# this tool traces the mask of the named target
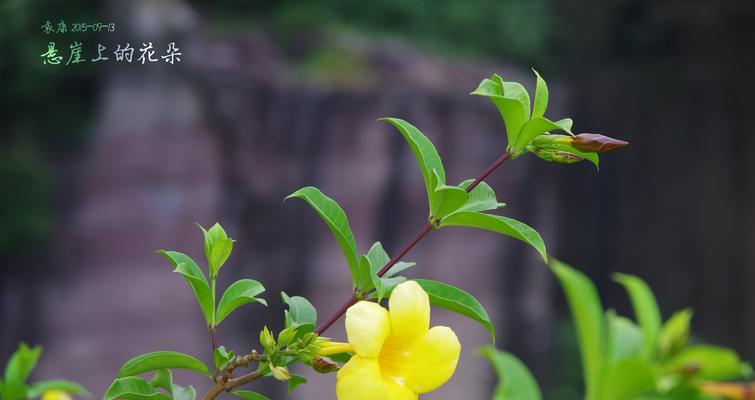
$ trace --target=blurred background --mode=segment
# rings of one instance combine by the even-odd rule
[[[698,339],[732,347],[755,361],[755,144],[751,131],[755,88],[755,3],[747,0],[500,0],[496,1],[378,0],[367,3],[342,0],[232,1],[130,0],[126,1],[4,0],[0,5],[0,359],[5,360],[21,340],[46,347],[36,378],[63,377],[79,381],[100,397],[127,358],[149,351],[171,349],[210,359],[210,344],[191,291],[154,249],[176,249],[203,260],[202,236],[195,223],[208,226],[219,220],[237,241],[234,254],[223,270],[223,285],[244,276],[263,281],[271,307],[247,306],[221,326],[220,341],[236,351],[250,350],[264,324],[277,329],[283,324],[279,291],[309,297],[324,319],[347,299],[350,284],[338,247],[316,215],[301,202],[281,200],[300,186],[315,185],[339,201],[348,213],[361,253],[377,240],[393,253],[425,222],[426,206],[421,179],[410,151],[393,129],[375,119],[390,115],[410,120],[435,142],[453,183],[478,175],[505,147],[503,123],[488,100],[466,95],[493,72],[534,89],[533,66],[543,74],[551,88],[550,118],[574,117],[575,131],[600,133],[631,141],[631,147],[603,156],[600,173],[587,164],[550,165],[528,156],[503,166],[488,181],[509,206],[501,211],[526,222],[542,232],[551,253],[588,273],[597,283],[607,305],[631,316],[625,292],[609,280],[612,270],[641,275],[655,290],[665,316],[687,305],[695,310],[693,327]],[[520,356],[532,367],[548,398],[577,399],[582,393],[575,340],[561,291],[530,248],[497,235],[458,228],[434,232],[407,256],[419,266],[410,274],[449,282],[476,294],[496,322],[499,346]],[[486,331],[475,324],[436,309],[433,324],[452,324],[465,346],[456,377],[426,399],[489,398],[495,380],[474,349],[486,343]],[[43,65],[41,56],[53,40],[64,57],[73,41],[83,42],[85,59],[94,58],[98,42],[112,51],[118,44],[154,42],[158,57],[170,41],[183,51],[180,64],[146,64],[118,62]],[[40,26],[60,21],[115,23],[115,32],[45,34]],[[334,399],[334,377],[308,374],[311,382],[293,398]],[[275,399],[284,397],[283,384],[270,383],[260,389]],[[181,376],[184,383],[207,388],[196,376]],[[328,333],[342,338],[341,322]]]

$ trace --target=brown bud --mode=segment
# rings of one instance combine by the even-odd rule
[[[583,133],[584,134],[579,134],[574,137],[571,144],[575,148],[584,152],[590,152],[601,153],[605,152],[628,145],[628,142],[597,134]]]
[[[313,359],[312,359],[311,363],[314,370],[319,373],[325,374],[339,370],[339,366],[334,362],[328,358],[322,357],[318,357]]]

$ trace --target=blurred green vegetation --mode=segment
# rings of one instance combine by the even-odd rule
[[[43,65],[40,55],[45,52],[49,41],[54,41],[63,54],[72,40],[83,40],[75,34],[45,35],[40,28],[48,20],[55,24],[62,19],[68,22],[86,20],[97,14],[96,1],[44,0],[4,0],[0,5],[0,122],[0,180],[3,184],[0,197],[0,259],[33,251],[46,242],[53,224],[54,162],[81,148],[87,136],[94,95],[95,76],[93,68],[83,65],[71,68],[61,65]]]
[[[209,0],[193,0],[205,16],[209,16],[213,27],[226,33],[249,28],[250,23],[258,23],[274,34],[284,44],[290,44],[300,38],[326,31],[356,31],[374,36],[399,37],[421,47],[425,47],[452,56],[475,57],[489,59],[508,59],[541,66],[546,63],[552,34],[552,8],[549,0],[487,0],[467,1],[443,0],[375,0],[365,3],[346,0],[285,0],[279,1],[257,0],[231,0],[220,3]]]

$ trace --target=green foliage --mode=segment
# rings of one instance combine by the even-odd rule
[[[33,399],[39,397],[49,390],[59,390],[89,398],[89,393],[81,386],[73,382],[62,379],[58,379],[28,383],[29,376],[36,366],[41,354],[42,349],[39,345],[31,348],[26,343],[21,343],[18,348],[11,356],[5,366],[3,377],[0,381],[0,399],[5,400],[20,400]]]
[[[169,351],[156,351],[158,352],[147,353],[133,358],[125,363],[121,368],[118,374],[119,378],[137,375],[146,372],[164,369],[182,369],[191,370],[210,377],[211,376],[207,367],[204,363],[191,356],[181,353]]]
[[[492,342],[495,342],[495,334],[494,327],[486,311],[476,298],[467,292],[447,284],[438,281],[423,279],[417,279],[416,282],[427,292],[431,304],[465,316],[478,322],[488,329]]]
[[[192,290],[199,304],[208,326],[212,325],[215,315],[214,297],[212,293],[206,277],[197,264],[189,257],[183,253],[172,251],[159,250],[158,253],[162,255],[172,263],[175,268],[174,272],[181,274],[184,278]]]
[[[221,298],[217,308],[216,317],[216,323],[218,324],[224,320],[229,314],[242,305],[254,302],[257,302],[267,306],[267,302],[263,299],[256,296],[264,292],[265,289],[262,284],[254,280],[248,279],[241,279],[228,287]]]
[[[562,286],[571,309],[579,340],[586,386],[586,399],[644,399],[703,398],[702,383],[709,381],[734,379],[746,377],[752,370],[732,350],[706,345],[687,346],[691,313],[687,310],[677,313],[662,327],[657,303],[652,292],[645,282],[634,276],[616,273],[615,280],[624,286],[630,297],[638,323],[609,311],[603,316],[601,303],[593,283],[583,274],[563,263],[551,258],[550,265]]]
[[[498,383],[492,396],[492,400],[540,400],[542,397],[539,386],[529,370],[521,361],[512,354],[498,350],[491,346],[487,346],[480,350],[482,356],[489,361],[494,368],[498,378]]]
[[[283,303],[287,305],[289,309],[284,311],[285,321],[285,328],[300,329],[309,331],[313,330],[317,322],[317,314],[316,310],[309,301],[302,297],[298,296],[289,297],[285,292],[281,292],[281,296]]]
[[[356,241],[350,228],[348,218],[342,208],[332,199],[324,194],[318,189],[314,187],[305,187],[293,193],[285,198],[287,200],[291,198],[299,198],[303,200],[313,208],[328,226],[335,237],[345,257],[352,276],[352,280],[356,283],[359,266],[357,259]]]

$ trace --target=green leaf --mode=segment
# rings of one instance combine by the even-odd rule
[[[549,265],[558,279],[564,291],[569,304],[577,332],[587,392],[587,398],[593,400],[599,400],[598,393],[599,378],[601,373],[601,361],[603,354],[601,343],[603,336],[603,315],[602,306],[596,288],[587,276],[567,265],[551,257]]]
[[[476,212],[460,212],[449,216],[441,221],[440,227],[449,226],[464,226],[484,229],[503,234],[519,240],[533,247],[547,263],[548,258],[544,242],[537,231],[525,224],[514,219],[502,216],[487,214]]]
[[[54,379],[56,380],[40,381],[29,385],[28,396],[31,398],[35,398],[41,396],[45,391],[52,390],[61,390],[72,394],[76,394],[85,397],[90,397],[89,393],[85,388],[78,384],[64,379]]]
[[[655,386],[655,381],[652,368],[647,361],[638,358],[626,358],[609,365],[605,370],[601,387],[602,393],[597,399],[616,400],[632,400],[643,394],[654,390]]]
[[[356,246],[356,241],[350,228],[348,219],[345,213],[338,203],[324,194],[319,189],[310,186],[301,189],[286,197],[286,200],[296,197],[302,199],[314,209],[328,226],[335,237],[345,257],[351,273],[354,284],[358,283],[358,266]]]
[[[629,294],[637,321],[642,330],[644,335],[642,352],[644,359],[649,360],[654,356],[657,345],[657,341],[661,326],[661,317],[657,302],[655,297],[648,285],[638,277],[630,275],[614,273],[614,280],[623,285]]]
[[[468,201],[469,195],[465,190],[456,186],[449,186],[441,182],[436,170],[433,170],[433,183],[436,185],[433,194],[433,201],[431,201],[431,206],[430,215],[433,220],[439,220],[448,215],[456,211]]]
[[[104,395],[103,400],[171,400],[171,397],[159,392],[143,378],[135,377],[123,377],[115,380],[108,389]]]
[[[547,109],[549,98],[549,91],[547,85],[545,81],[541,76],[538,71],[533,68],[533,72],[535,73],[537,79],[536,86],[536,90],[532,114],[532,118],[543,117]]]
[[[427,292],[431,304],[448,310],[470,318],[478,322],[488,329],[492,342],[495,343],[495,332],[494,327],[486,311],[476,298],[467,292],[447,284],[433,280],[417,279],[416,282]]]
[[[281,297],[283,302],[290,308],[284,312],[285,316],[285,327],[296,329],[303,326],[310,327],[313,329],[317,322],[317,315],[316,310],[309,301],[303,297],[297,296],[289,297],[285,292],[281,292]]]
[[[505,124],[508,144],[511,145],[515,142],[520,130],[523,125],[529,118],[529,100],[526,105],[521,100],[521,96],[518,98],[504,96],[504,90],[501,78],[497,75],[493,75],[493,80],[489,79],[483,80],[477,89],[470,94],[474,95],[485,96],[491,100],[498,110]]]
[[[162,388],[172,393],[173,383],[172,374],[170,370],[166,369],[158,369],[153,378],[149,381],[150,385],[156,388]]]
[[[605,365],[626,358],[638,358],[642,353],[644,335],[640,328],[628,318],[616,315],[614,311],[611,310],[606,313],[605,320],[606,334],[605,347],[603,351],[605,359]]]
[[[289,379],[288,382],[288,394],[290,394],[299,386],[303,384],[307,383],[307,379],[305,377],[298,375],[292,374]]]
[[[492,398],[494,400],[540,400],[542,397],[540,389],[535,379],[527,367],[517,358],[512,354],[498,350],[491,346],[487,346],[480,350],[481,354],[493,365],[499,380]]]
[[[375,242],[367,254],[360,258],[360,280],[367,280],[360,284],[363,293],[371,289],[375,289],[375,295],[379,302],[391,292],[399,284],[407,280],[405,277],[394,275],[414,265],[414,263],[399,262],[390,268],[383,277],[378,277],[377,274],[390,260],[390,258],[382,246],[381,242]]]
[[[662,327],[659,337],[659,350],[664,358],[675,354],[681,349],[686,346],[689,338],[690,324],[693,314],[692,309],[684,309],[673,314]]]
[[[131,359],[124,364],[118,373],[118,377],[134,376],[145,372],[162,369],[182,369],[193,370],[211,378],[211,376],[206,365],[192,356],[181,353],[169,351],[159,351],[141,355]]]
[[[505,203],[498,202],[494,190],[486,183],[482,181],[473,189],[469,192],[469,196],[467,200],[456,212],[478,212],[494,210],[505,206]],[[474,181],[474,179],[468,179],[459,184],[459,188],[466,190]]]
[[[183,387],[174,384],[171,391],[172,392],[173,400],[196,400],[196,391],[193,386]]]
[[[184,254],[179,252],[173,251],[158,250],[158,254],[162,255],[175,266],[174,272],[181,274],[191,288],[199,304],[208,326],[212,323],[214,316],[214,309],[213,296],[205,276],[197,265],[191,258]]]
[[[234,359],[235,355],[234,351],[228,352],[225,347],[221,345],[213,351],[213,357],[216,370],[220,371],[224,370],[227,365],[230,361]]]
[[[262,284],[257,281],[250,279],[241,279],[228,287],[221,298],[218,304],[216,316],[216,324],[218,324],[237,308],[242,305],[254,302],[258,302],[266,306],[268,305],[264,299],[255,297],[265,291],[265,289]]]
[[[230,392],[235,395],[243,398],[247,400],[270,400],[268,397],[256,392],[239,390],[234,391]]]
[[[203,233],[204,238],[205,252],[206,256],[209,262],[211,256],[211,250],[214,243],[220,240],[229,238],[227,234],[223,227],[219,223],[215,223],[209,230],[207,230],[198,224]]]
[[[444,170],[441,159],[431,141],[421,132],[415,127],[409,123],[401,119],[395,118],[382,118],[380,120],[389,122],[397,128],[409,145],[416,159],[421,172],[426,189],[430,210],[436,209],[438,200],[435,194],[435,190],[438,184],[445,184],[446,180],[445,170]],[[433,173],[434,169],[437,173],[437,179]]]
[[[550,131],[561,130],[571,133],[570,128],[571,128],[572,120],[567,118],[556,122],[551,121],[543,117],[536,117],[526,122],[523,126],[514,145],[509,145],[509,151],[515,158],[525,151],[525,147],[535,138]]]
[[[720,380],[731,379],[740,377],[742,369],[742,362],[736,353],[729,349],[721,347],[709,345],[694,345],[681,350],[679,353],[664,364],[664,369],[669,372],[690,371],[696,371],[695,376],[702,379],[713,380]]]
[[[213,280],[218,275],[219,271],[231,254],[233,247],[233,240],[229,238],[224,238],[213,243],[210,253],[209,261],[210,275]]]
[[[41,346],[36,346],[31,348],[25,343],[21,343],[16,351],[11,356],[6,366],[4,373],[4,380],[7,387],[15,386],[15,384],[21,384],[25,383],[33,369],[34,369],[36,365],[42,350]]]

